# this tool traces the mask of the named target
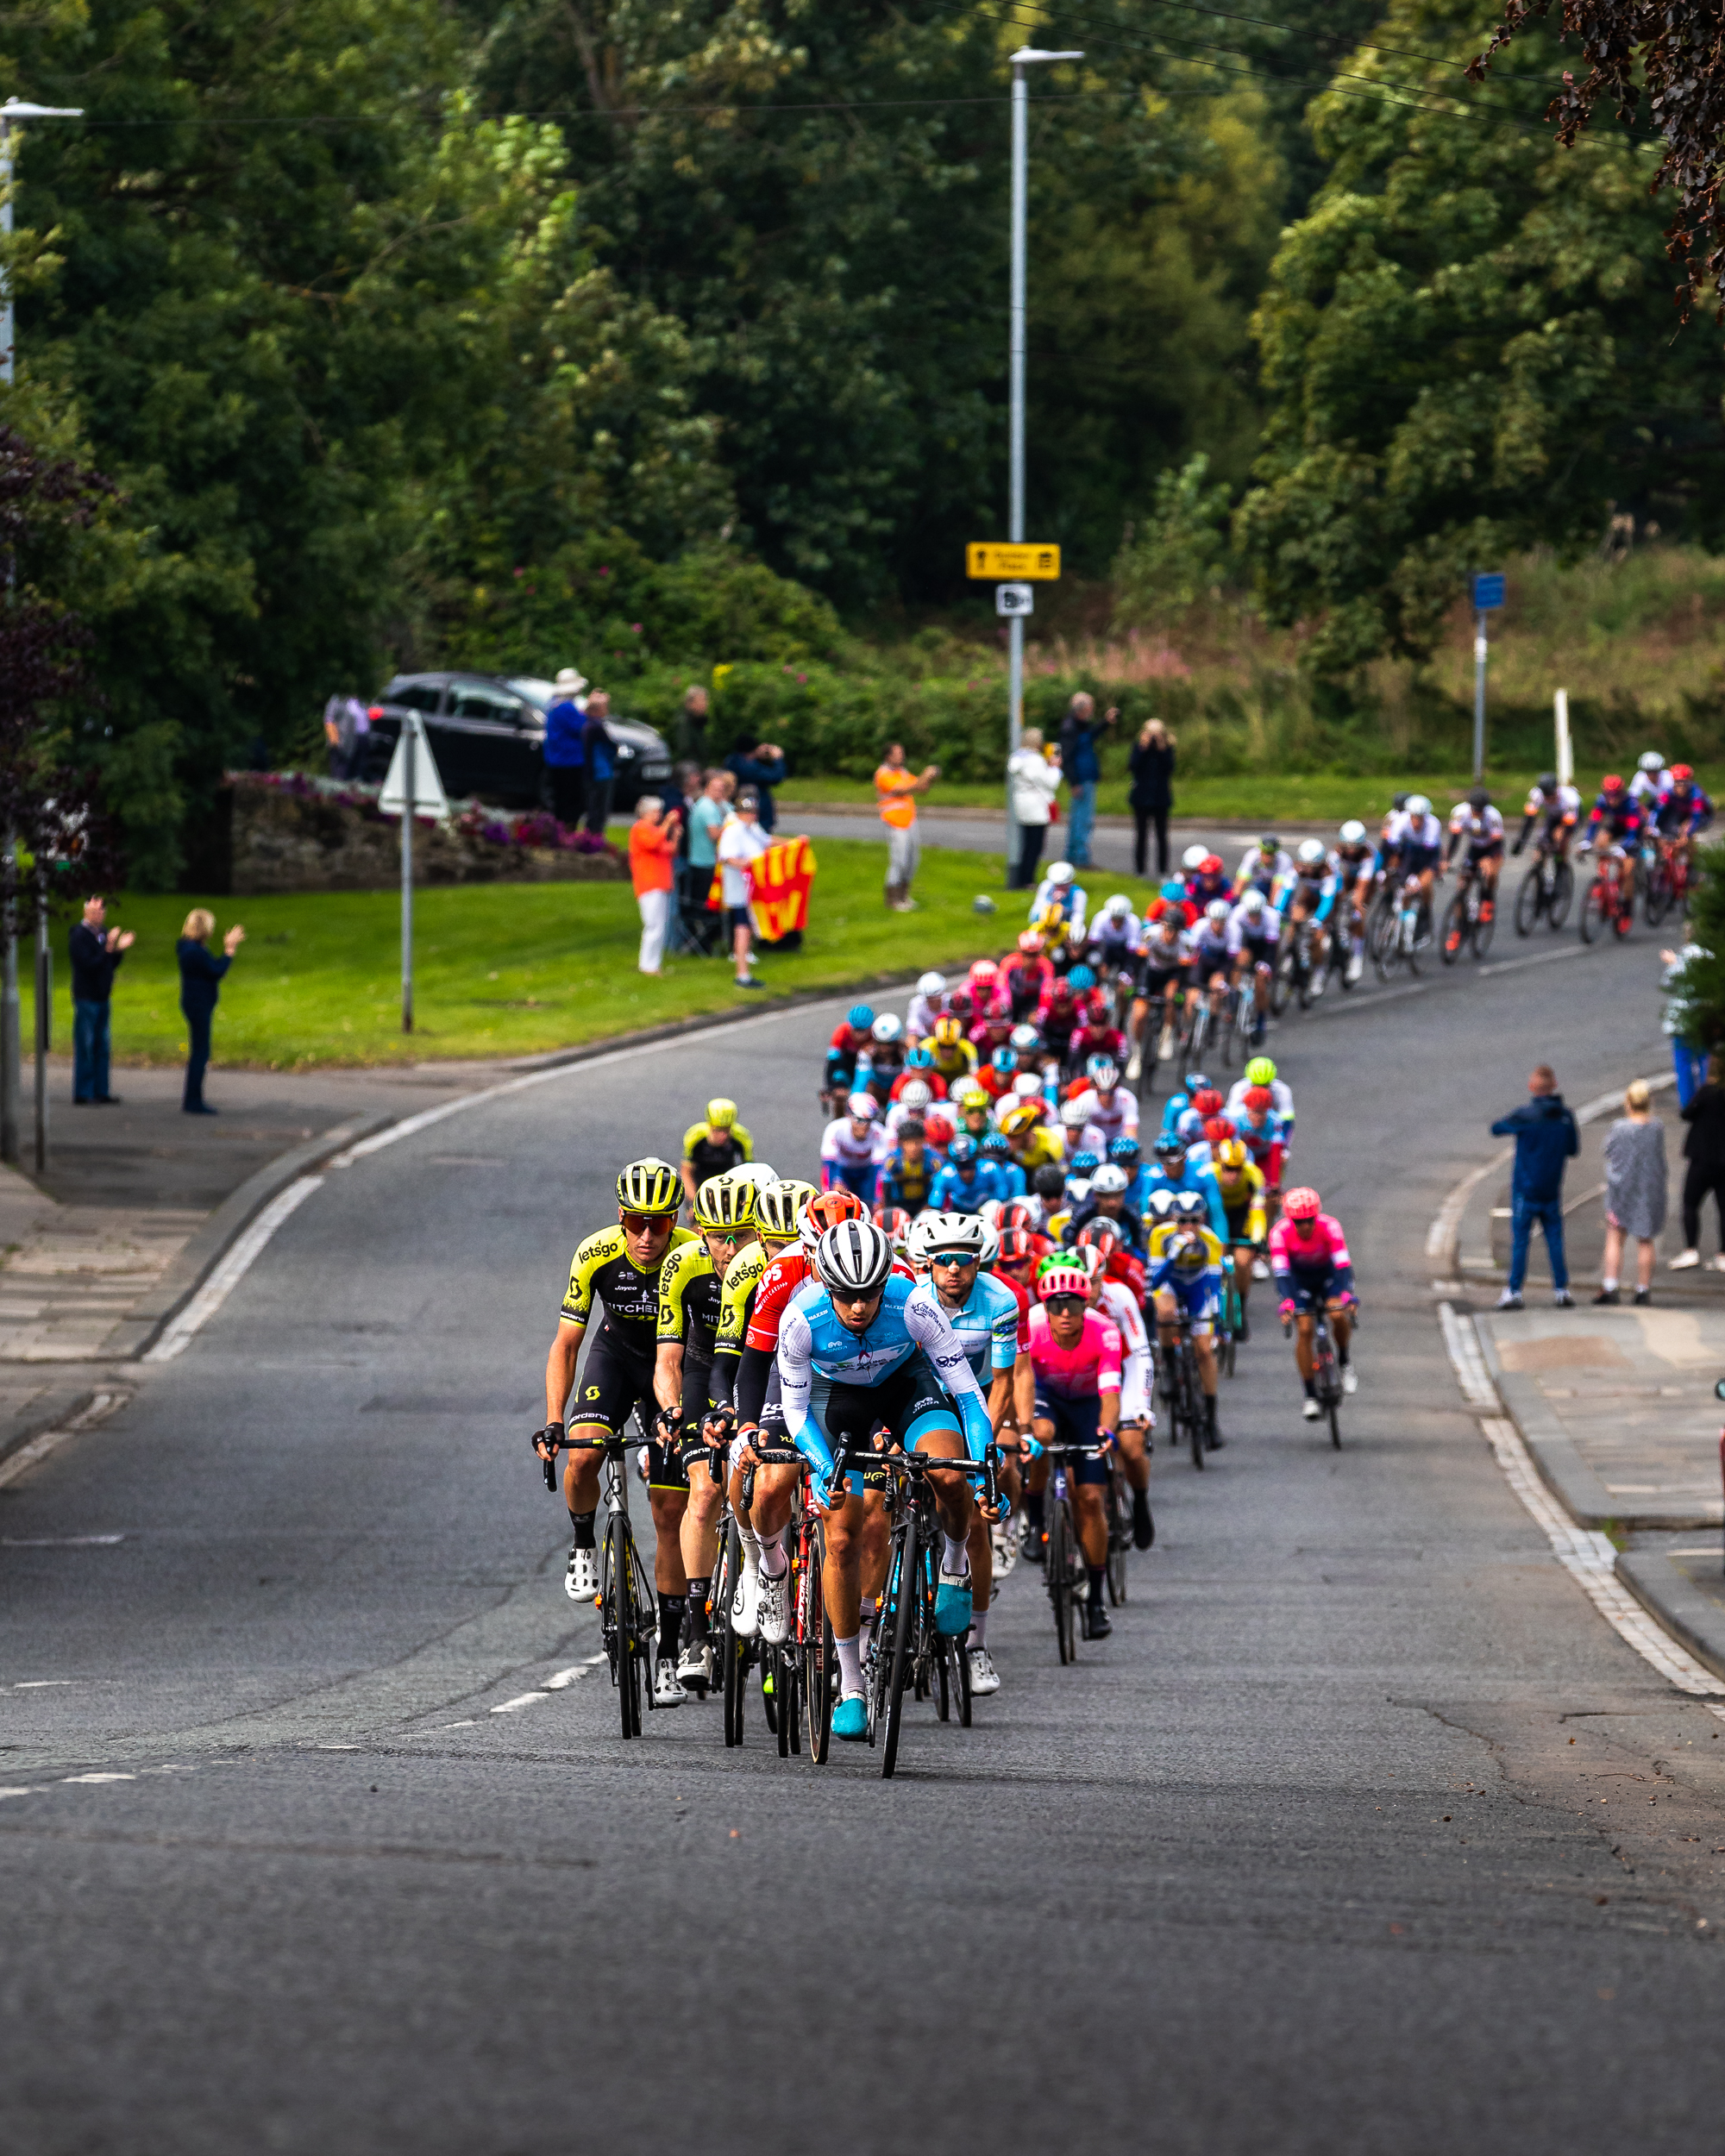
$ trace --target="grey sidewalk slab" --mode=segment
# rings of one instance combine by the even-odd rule
[[[1664,1535],[1638,1535],[1629,1549],[1619,1552],[1614,1569],[1643,1607],[1701,1662],[1719,1675],[1725,1676],[1725,1563],[1720,1535],[1703,1539],[1691,1532]]]
[[[1711,1388],[1725,1370],[1725,1309],[1617,1307],[1492,1312],[1477,1320],[1492,1376],[1542,1475],[1580,1524],[1594,1527],[1684,1529],[1717,1526],[1724,1514],[1718,1452],[1722,1408]]]

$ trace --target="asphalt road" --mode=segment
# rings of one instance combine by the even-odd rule
[[[326,1179],[179,1361],[143,1371],[131,1405],[0,1492],[0,2144],[45,2156],[64,2152],[731,2150],[1078,2147],[1216,2152],[1716,2150],[1724,2105],[1725,1720],[1673,1693],[1597,1619],[1504,1482],[1457,1395],[1433,1318],[1427,1225],[1540,1055],[1578,1102],[1661,1060],[1652,938],[1575,957],[1502,944],[1498,968],[1329,1007],[1283,1028],[1274,1047],[1301,1100],[1298,1161],[1350,1229],[1369,1306],[1341,1453],[1312,1433],[1274,1326],[1253,1340],[1223,1404],[1228,1445],[1206,1473],[1157,1456],[1156,1550],[1138,1559],[1113,1638],[1064,1670],[1030,1580],[1009,1582],[990,1633],[1005,1683],[968,1733],[914,1715],[894,1783],[853,1747],[823,1771],[778,1759],[756,1714],[742,1753],[723,1749],[714,1707],[658,1716],[625,1748],[602,1672],[544,1685],[597,1651],[593,1625],[561,1592],[564,1520],[526,1450],[569,1249],[608,1214],[616,1162],[675,1138],[721,1084],[781,1169],[811,1163],[822,1012],[805,1011],[569,1071],[468,1110]]]

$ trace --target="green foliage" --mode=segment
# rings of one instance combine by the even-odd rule
[[[1128,536],[1113,567],[1114,625],[1121,630],[1144,626],[1166,628],[1183,616],[1223,580],[1228,566],[1227,523],[1231,501],[1227,486],[1208,485],[1208,459],[1201,454],[1177,471],[1164,472],[1156,480],[1152,511],[1140,532]]]
[[[1686,941],[1700,948],[1686,960],[1672,984],[1675,1006],[1672,1012],[1679,1037],[1691,1044],[1716,1051],[1725,1045],[1725,843],[1703,846],[1697,855],[1700,875],[1691,899]],[[1676,943],[1681,931],[1674,931],[1672,941]]]
[[[1318,144],[1333,169],[1306,217],[1284,235],[1257,320],[1270,418],[1256,486],[1239,508],[1234,533],[1270,620],[1308,624],[1307,663],[1320,674],[1340,675],[1384,652],[1426,656],[1470,568],[1538,542],[1572,556],[1601,536],[1612,509],[1711,542],[1725,517],[1716,412],[1722,379],[1716,335],[1673,335],[1659,210],[1646,194],[1659,154],[1655,143],[1604,130],[1573,152],[1557,148],[1525,97],[1456,109],[1449,72],[1408,55],[1423,50],[1467,59],[1490,24],[1467,0],[1395,0],[1375,40],[1402,52],[1357,53],[1349,72],[1404,91],[1402,100],[1332,92],[1313,108]],[[1559,72],[1563,60],[1549,32],[1517,39],[1520,66]]]

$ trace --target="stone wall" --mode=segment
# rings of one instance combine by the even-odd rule
[[[223,790],[220,812],[231,818],[229,888],[235,896],[303,891],[359,891],[399,887],[400,840],[398,821],[376,822],[352,805],[242,783]],[[498,844],[420,821],[414,829],[413,862],[415,887],[480,882],[627,880],[627,865],[615,854]]]

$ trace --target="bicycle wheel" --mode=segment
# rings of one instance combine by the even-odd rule
[[[826,1614],[822,1588],[825,1557],[824,1533],[818,1525],[810,1540],[804,1570],[802,1619],[799,1630],[801,1643],[803,1709],[807,1734],[807,1754],[811,1765],[825,1765],[829,1755],[836,1654],[831,1625]]]
[[[1480,912],[1473,925],[1473,952],[1476,961],[1483,961],[1491,944],[1496,924],[1496,902],[1482,898]],[[1489,903],[1491,911],[1485,911]]]
[[[623,1514],[613,1514],[606,1524],[604,1576],[608,1583],[609,1613],[616,1636],[613,1665],[618,1695],[622,1736],[626,1739],[640,1735],[641,1724],[640,1671],[637,1647],[640,1618],[636,1608],[632,1539]]]
[[[1444,966],[1454,965],[1467,938],[1468,924],[1465,893],[1458,893],[1446,911],[1440,947],[1440,955]]]
[[[1063,1665],[1073,1659],[1071,1567],[1071,1526],[1065,1501],[1050,1497],[1051,1509],[1048,1519],[1047,1573],[1048,1591],[1055,1622],[1059,1660]]]
[[[918,1562],[918,1525],[915,1512],[911,1509],[904,1520],[896,1566],[896,1603],[890,1649],[882,1767],[882,1778],[889,1778],[894,1772],[901,1725],[903,1693],[914,1654],[919,1597]]]
[[[1573,897],[1575,875],[1567,860],[1560,860],[1554,864],[1552,887],[1546,910],[1548,925],[1553,932],[1561,929],[1567,917]]]
[[[1517,892],[1515,911],[1515,925],[1517,935],[1524,937],[1530,935],[1539,918],[1545,893],[1543,865],[1536,862],[1524,876]]]
[[[1208,1041],[1211,1017],[1208,1004],[1201,1001],[1193,1018],[1184,1046],[1183,1064],[1185,1076],[1189,1082],[1193,1073],[1202,1073],[1204,1065],[1204,1051]]]
[[[1204,1419],[1201,1404],[1201,1396],[1189,1344],[1182,1344],[1180,1351],[1179,1398],[1180,1407],[1186,1426],[1193,1465],[1201,1472],[1205,1465],[1205,1433]]]
[[[1270,993],[1270,1014],[1279,1018],[1283,1013],[1291,995],[1293,985],[1294,954],[1291,948],[1278,954],[1272,971]]]
[[[779,1757],[788,1758],[792,1748],[793,1707],[795,1677],[791,1653],[787,1646],[768,1646],[763,1656],[763,1703],[767,1705],[768,1726],[776,1737]]]
[[[1587,944],[1593,944],[1603,932],[1609,917],[1603,876],[1596,875],[1589,885],[1583,904],[1579,925],[1581,940]]]
[[[1648,873],[1644,896],[1644,911],[1648,927],[1657,927],[1662,923],[1671,907],[1674,895],[1670,868],[1661,858]]]
[[[972,1700],[969,1653],[965,1639],[962,1638],[952,1642],[955,1664],[959,1724],[967,1729],[972,1726]]]
[[[1127,1573],[1126,1553],[1131,1539],[1131,1496],[1117,1459],[1112,1465],[1109,1489],[1109,1542],[1106,1578],[1110,1601],[1118,1607],[1127,1600]]]

